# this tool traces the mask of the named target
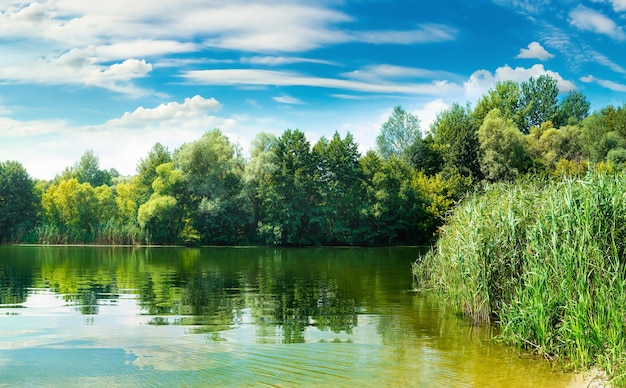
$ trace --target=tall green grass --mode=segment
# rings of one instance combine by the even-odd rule
[[[626,385],[626,176],[589,174],[586,178],[560,181],[522,182],[490,186],[485,192],[466,199],[450,216],[433,250],[415,264],[413,269],[418,287],[440,289],[454,305],[477,321],[499,324],[504,340],[552,359],[563,361],[566,366],[579,369],[596,365],[604,369],[616,385]]]

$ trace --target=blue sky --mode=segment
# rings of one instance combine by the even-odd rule
[[[373,147],[378,130],[396,104],[419,116],[425,132],[438,113],[453,103],[473,103],[499,80],[523,81],[546,73],[557,79],[561,91],[582,90],[595,108],[626,103],[626,0],[443,0],[439,1],[325,0],[312,1],[190,0],[106,0],[43,0],[36,2],[0,0],[0,160],[19,160],[35,178],[49,179],[73,163],[89,148],[100,157],[101,168],[115,168],[124,174],[134,174],[137,162],[158,141],[172,149],[198,138],[206,131],[218,127],[246,152],[255,134],[264,131],[279,135],[287,128],[303,130],[312,143],[335,132],[353,134],[362,152]]]

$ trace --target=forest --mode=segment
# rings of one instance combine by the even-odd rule
[[[336,133],[311,145],[302,131],[288,128],[279,136],[260,132],[252,143],[248,157],[218,129],[210,130],[198,139],[172,150],[158,143],[137,163],[135,176],[122,176],[114,170],[100,169],[98,156],[88,149],[81,158],[50,181],[34,180],[17,160],[0,163],[0,243],[83,244],[267,245],[286,246],[338,245],[368,246],[432,244],[450,209],[470,193],[480,192],[493,183],[527,177],[556,179],[584,174],[591,169],[609,174],[620,172],[626,167],[626,106],[608,106],[591,113],[589,101],[580,90],[561,94],[554,79],[545,75],[522,82],[500,81],[474,104],[455,104],[439,114],[430,128],[421,128],[419,118],[397,105],[377,136],[375,149],[361,155],[353,135]]]

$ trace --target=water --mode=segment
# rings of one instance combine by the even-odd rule
[[[171,386],[390,387],[394,386],[491,387],[567,387],[573,378],[554,369],[551,365],[490,341],[490,328],[472,325],[436,303],[431,296],[411,293],[410,264],[419,253],[413,248],[373,249],[169,248],[21,247],[0,247],[0,386]]]

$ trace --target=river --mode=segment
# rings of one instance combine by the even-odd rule
[[[291,387],[567,387],[573,379],[548,363],[492,341],[492,328],[473,325],[437,302],[433,295],[413,293],[410,265],[421,252],[416,248],[165,248],[1,246],[0,251],[0,386],[110,386],[208,386],[231,387],[266,386]]]

